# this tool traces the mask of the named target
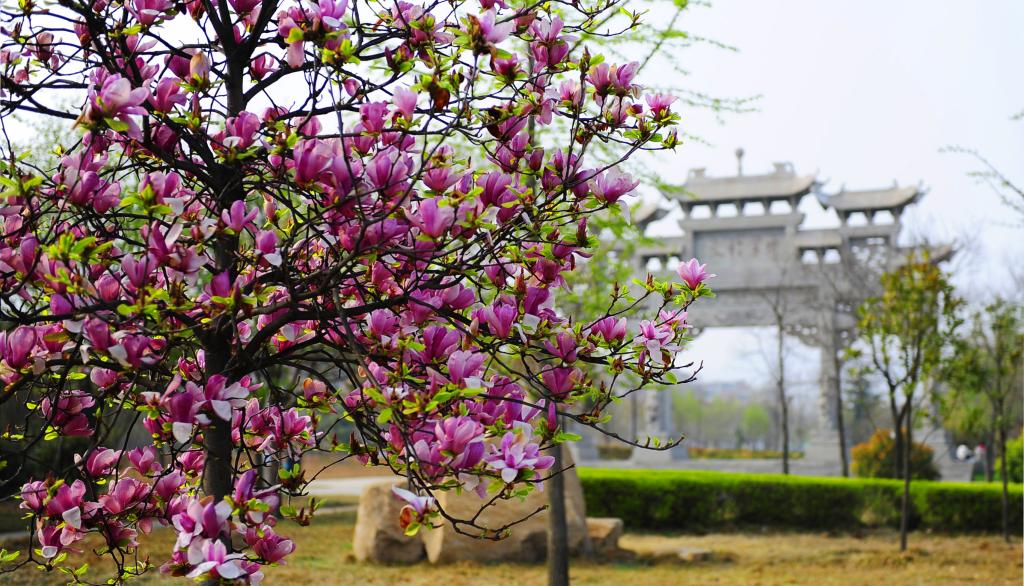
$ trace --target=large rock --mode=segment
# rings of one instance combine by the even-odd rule
[[[480,539],[458,534],[447,521],[442,528],[421,531],[428,559],[433,563],[447,563],[467,560],[481,562],[511,561],[520,562],[535,562],[545,559],[548,527],[548,512],[546,510],[512,527],[510,536],[498,541]],[[588,536],[582,488],[575,467],[564,472],[570,552],[579,553],[587,549]],[[516,499],[499,501],[480,515],[476,524],[492,529],[497,529],[523,518],[548,504],[548,491],[535,490],[523,501]],[[474,493],[466,492],[457,496],[453,491],[436,494],[442,508],[452,517],[465,519],[474,516],[485,502]],[[566,464],[572,463],[568,450],[564,450]]]
[[[587,528],[591,550],[594,554],[599,556],[607,554],[616,553],[620,550],[619,541],[622,536],[624,529],[624,524],[622,519],[618,518],[595,518],[591,517],[586,519]]]
[[[353,546],[355,557],[360,561],[367,561],[389,563],[414,563],[424,558],[424,544],[419,536],[407,537],[399,526],[399,514],[405,502],[395,497],[391,489],[399,481],[389,481],[369,486],[364,490],[360,499]]]

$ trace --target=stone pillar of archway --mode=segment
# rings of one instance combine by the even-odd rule
[[[819,391],[818,414],[816,425],[809,438],[805,447],[803,460],[798,466],[802,473],[829,476],[841,475],[842,469],[839,432],[838,427],[837,398],[839,374],[836,358],[837,348],[837,333],[833,315],[823,315],[819,322],[814,340],[820,351]]]

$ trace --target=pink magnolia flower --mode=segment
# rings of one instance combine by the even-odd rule
[[[80,529],[82,525],[84,498],[86,491],[86,485],[79,479],[70,484],[62,484],[50,499],[46,502],[45,509],[47,515],[61,517],[71,528]]]
[[[247,210],[245,202],[241,200],[235,200],[228,210],[224,210],[221,214],[221,220],[226,227],[236,232],[240,232],[250,226],[259,213],[258,208],[254,207]]]
[[[429,326],[424,331],[422,336],[424,349],[418,352],[418,358],[424,362],[431,362],[445,357],[456,347],[460,340],[459,332],[442,326]]]
[[[147,99],[155,111],[165,113],[171,112],[175,106],[185,104],[187,100],[186,96],[181,92],[180,80],[170,77],[165,77],[159,81],[154,93]]]
[[[515,28],[515,22],[511,20],[501,23],[496,23],[497,19],[497,14],[493,7],[482,13],[478,20],[478,24],[480,32],[487,43],[493,44],[497,44],[505,40]]]
[[[161,471],[162,467],[160,463],[158,453],[153,445],[142,447],[128,451],[127,456],[135,471],[144,476],[151,476]]]
[[[92,430],[85,412],[96,404],[96,400],[80,389],[64,391],[54,402],[50,397],[43,398],[40,408],[50,425],[58,430],[62,435],[71,436],[88,436],[92,434]]]
[[[229,0],[229,3],[236,12],[243,15],[248,14],[261,5],[261,0]]]
[[[278,249],[278,241],[277,234],[271,230],[263,230],[258,233],[255,240],[256,248],[264,259],[271,265],[276,267],[281,265],[283,259]]]
[[[708,274],[705,269],[706,265],[701,263],[695,258],[691,258],[688,262],[682,263],[678,267],[677,271],[680,277],[691,290],[696,290],[705,280],[718,276],[714,274]]]
[[[553,355],[568,363],[575,362],[577,358],[577,346],[575,338],[571,335],[564,332],[557,333],[555,344],[550,341],[544,341],[544,347]]]
[[[438,238],[446,234],[451,230],[455,217],[455,211],[452,206],[439,204],[439,198],[429,198],[421,201],[416,211],[410,217],[410,222],[421,230],[421,232],[434,239]]]
[[[172,523],[178,534],[176,546],[178,549],[188,547],[196,541],[207,539],[215,540],[220,536],[228,531],[228,520],[232,511],[231,505],[224,500],[214,504],[211,496],[202,500],[192,499],[185,509],[172,518]]]
[[[590,326],[591,332],[598,334],[608,343],[615,341],[620,341],[625,338],[626,333],[627,319],[623,318],[616,320],[614,317],[608,316],[597,321]]]
[[[411,120],[415,112],[418,95],[413,91],[407,88],[398,88],[394,94],[394,101],[395,107],[399,114],[407,120]]]
[[[540,471],[550,468],[554,463],[554,457],[540,455],[539,445],[532,442],[532,428],[529,424],[517,422],[514,427],[514,431],[507,431],[502,439],[500,447],[490,446],[491,452],[485,459],[489,467],[500,472],[502,480],[506,483],[512,483],[517,479],[522,471],[528,472],[533,471],[531,478],[537,478]]]
[[[277,61],[270,55],[266,53],[261,53],[250,62],[250,73],[254,80],[259,81],[277,69]]]
[[[553,396],[560,400],[581,382],[583,378],[582,371],[576,368],[556,367],[545,370],[541,374],[541,378],[545,386],[551,394]]]
[[[83,468],[87,475],[91,478],[98,479],[108,476],[114,469],[123,452],[101,447],[92,451],[86,459]],[[81,457],[76,453],[76,462],[81,466]]]
[[[11,332],[0,332],[0,356],[12,369],[19,370],[29,364],[30,355],[36,343],[36,330],[28,326],[19,326]]]
[[[39,543],[42,556],[46,559],[50,559],[56,557],[60,552],[65,550],[70,543],[65,542],[69,541],[65,536],[73,533],[65,530],[56,525],[45,525],[41,524],[37,527],[36,534],[36,538]]]
[[[589,182],[589,187],[599,201],[603,201],[612,204],[616,203],[622,196],[632,191],[639,185],[639,181],[628,174],[621,171],[617,168],[613,168],[606,173],[598,176]]]
[[[204,539],[192,542],[188,549],[188,561],[195,567],[186,576],[193,579],[208,575],[217,580],[235,580],[248,574],[241,564],[245,557],[240,554],[228,554],[226,547],[219,539]]]
[[[205,402],[205,398],[199,390],[193,383],[188,383],[191,387],[182,392],[174,393],[162,403],[169,421],[172,435],[177,442],[185,444],[191,441],[194,424],[208,424],[209,419],[199,413]]]
[[[130,477],[123,477],[113,483],[108,493],[99,497],[98,501],[103,510],[110,515],[117,515],[134,508],[145,502],[151,490],[151,486]]]
[[[168,0],[132,0],[129,11],[141,24],[148,26],[153,24],[160,19],[172,8],[173,4]]]
[[[117,382],[119,376],[117,372],[109,369],[101,368],[93,368],[90,372],[90,381],[98,387],[102,389],[107,389]]]
[[[400,515],[400,526],[404,529],[414,522],[422,523],[426,518],[436,510],[436,502],[434,498],[429,496],[420,496],[408,490],[395,486],[392,489],[393,494],[407,503]]]
[[[46,483],[42,481],[30,481],[23,485],[21,492],[22,503],[20,504],[20,508],[38,513],[42,511],[46,499],[48,495],[48,487]]]
[[[475,467],[482,459],[485,449],[482,424],[467,416],[459,416],[446,419],[437,423],[434,429],[434,436],[432,440],[420,439],[415,443],[414,450],[418,459],[425,463],[435,466],[448,466],[453,469],[466,469]]]
[[[132,88],[130,81],[117,74],[110,74],[105,77],[99,90],[90,92],[89,108],[90,112],[89,118],[95,119],[97,115],[101,117],[117,121],[124,126],[124,134],[140,141],[142,137],[140,128],[131,116],[136,115],[143,115],[147,112],[140,105],[145,102],[150,92],[144,88]]]
[[[295,175],[295,181],[300,185],[304,186],[320,178],[323,173],[329,168],[334,157],[331,147],[323,142],[315,139],[300,141],[293,150],[293,155]]]
[[[645,99],[651,111],[655,118],[661,118],[669,114],[670,114],[670,106],[678,99],[674,96],[665,94],[656,94],[652,95],[647,95]]]
[[[259,131],[261,124],[260,118],[255,114],[251,112],[244,111],[235,117],[228,118],[225,123],[225,131],[226,137],[223,141],[224,147],[242,150],[246,149],[254,144],[257,132]]]
[[[250,527],[246,529],[245,536],[246,542],[260,558],[267,563],[272,564],[278,563],[295,550],[294,542],[275,533],[271,527],[264,526],[258,529]]]
[[[478,311],[478,315],[486,323],[491,334],[500,339],[507,339],[511,331],[513,325],[518,317],[518,310],[514,305],[498,302],[493,305],[485,307]]]
[[[450,381],[456,384],[471,383],[467,380],[477,376],[486,357],[483,353],[458,350],[450,354],[447,362]],[[480,383],[476,381],[475,387]]]
[[[243,408],[251,390],[239,382],[226,385],[227,379],[221,375],[213,375],[208,380],[203,390],[207,402],[206,406],[221,419],[227,421],[231,421],[231,408]]]
[[[426,171],[422,176],[422,180],[425,185],[432,190],[440,193],[446,191],[460,181],[460,176],[450,167],[435,167]]]
[[[626,65],[610,65],[606,63],[601,63],[591,68],[587,78],[599,96],[603,96],[611,92],[621,96],[628,94],[633,90],[632,80],[639,66],[638,62],[633,62]]]

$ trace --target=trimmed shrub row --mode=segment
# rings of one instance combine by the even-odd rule
[[[811,529],[851,529],[868,526],[898,526],[902,482],[898,480],[799,477],[769,474],[744,474],[697,471],[599,469],[582,468],[578,471],[583,486],[588,515],[618,517],[631,529],[703,531],[732,526],[766,526]],[[911,486],[912,524],[914,528],[948,531],[1001,531],[1001,491],[998,485],[915,481]],[[1024,491],[1019,484],[1010,487],[1010,529],[1020,533],[1024,527]]]

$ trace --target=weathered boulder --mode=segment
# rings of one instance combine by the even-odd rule
[[[613,553],[619,552],[619,542],[624,530],[624,524],[622,519],[618,518],[586,518],[586,524],[591,550],[596,555],[603,555]]]
[[[356,560],[389,563],[413,563],[423,559],[425,553],[423,541],[419,536],[406,536],[399,525],[399,514],[405,502],[395,497],[391,490],[399,481],[387,481],[367,487],[362,493],[359,504],[353,546]]]
[[[442,528],[421,531],[428,559],[433,563],[448,563],[458,561],[494,562],[499,561],[534,562],[545,559],[548,525],[548,513],[546,510],[514,526],[510,536],[500,541],[477,539],[459,534],[446,522]],[[575,469],[571,468],[564,473],[570,552],[579,553],[585,549],[588,538],[582,487]],[[548,504],[548,491],[534,490],[526,499],[501,501],[481,514],[477,522],[481,526],[496,529],[523,518]],[[454,492],[436,494],[442,508],[452,516],[458,518],[468,518],[475,514],[484,502],[476,494],[467,492],[457,496]],[[564,450],[567,465],[573,462]]]

